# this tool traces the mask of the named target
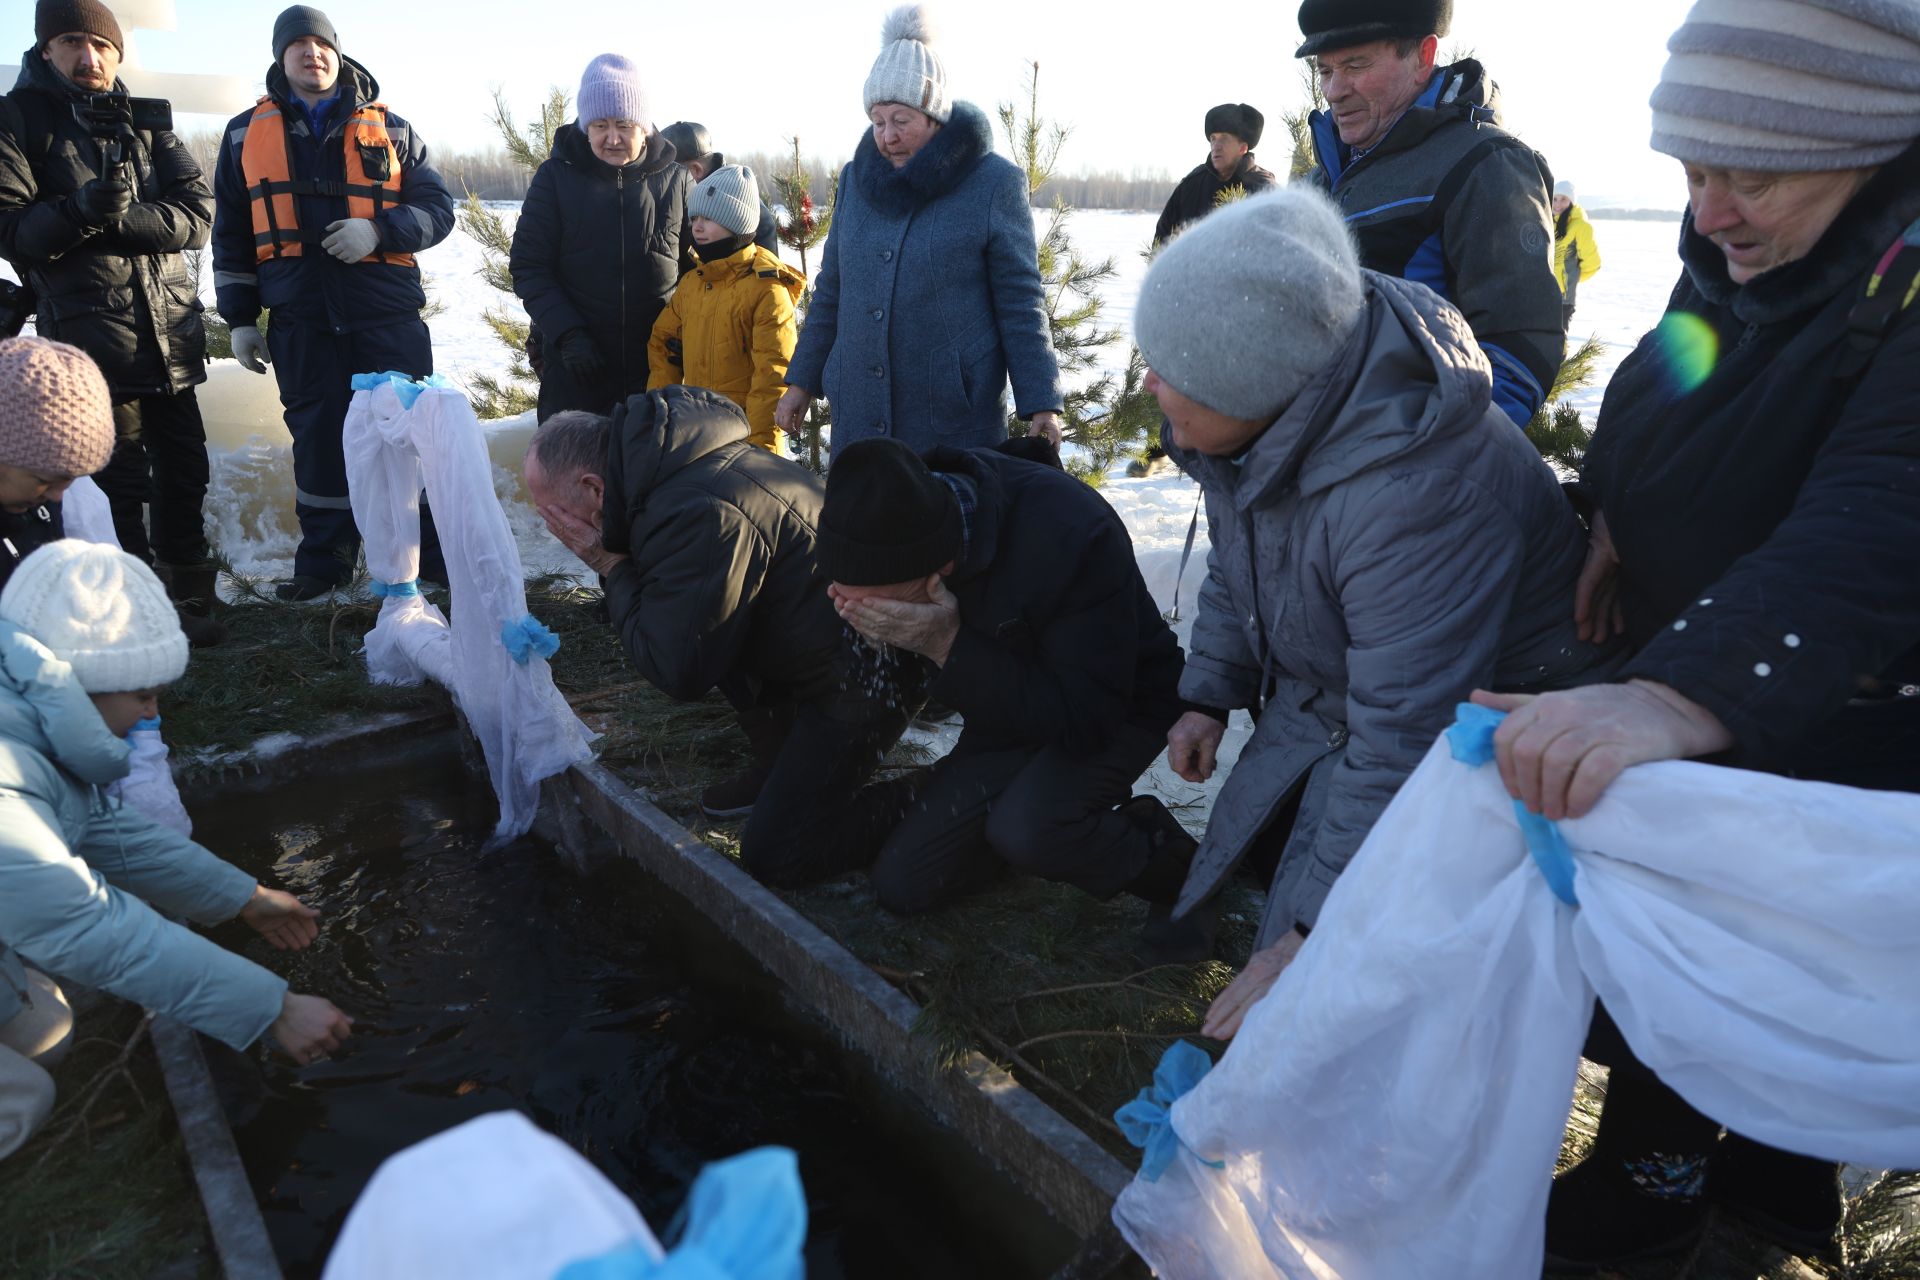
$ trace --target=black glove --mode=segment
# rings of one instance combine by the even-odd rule
[[[578,381],[585,383],[595,380],[605,368],[605,361],[588,331],[583,328],[575,328],[563,335],[558,344],[560,357],[568,372]]]
[[[529,367],[535,379],[542,379],[544,372],[544,340],[536,325],[530,324],[524,348]]]
[[[100,227],[117,220],[127,214],[132,202],[132,189],[126,181],[116,178],[96,178],[89,181],[72,194],[70,198],[81,222],[88,227]]]

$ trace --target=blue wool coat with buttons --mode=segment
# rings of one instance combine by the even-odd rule
[[[950,119],[904,167],[896,171],[867,132],[840,178],[834,223],[786,382],[824,396],[832,403],[834,452],[859,439],[889,435],[920,451],[940,444],[962,448],[987,447],[1007,437],[1006,387],[1010,379],[1019,416],[1062,409],[1063,393],[1051,341],[1026,178],[1010,161],[993,153],[991,127],[978,106],[958,101]]]

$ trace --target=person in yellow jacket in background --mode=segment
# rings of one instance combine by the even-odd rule
[[[796,305],[805,287],[804,278],[770,251],[753,243],[760,216],[760,198],[754,172],[741,165],[724,165],[697,183],[690,198],[691,230],[700,265],[685,275],[653,327],[649,351],[649,390],[677,383],[708,388],[734,401],[746,411],[752,444],[780,454],[783,433],[776,429],[774,415],[797,338]]]
[[[1570,330],[1579,285],[1599,272],[1601,261],[1592,227],[1584,210],[1574,202],[1576,192],[1572,181],[1562,180],[1556,184],[1552,205],[1555,221],[1554,271],[1563,293],[1563,314],[1566,327]]]

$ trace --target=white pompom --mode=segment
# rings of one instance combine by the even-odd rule
[[[927,6],[918,4],[901,5],[889,12],[883,23],[882,34],[883,47],[900,40],[910,40],[925,44],[932,44],[935,38],[935,24]]]

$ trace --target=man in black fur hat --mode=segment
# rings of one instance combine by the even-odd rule
[[[1255,162],[1253,151],[1261,137],[1265,119],[1259,111],[1245,103],[1224,103],[1207,111],[1204,128],[1210,147],[1209,158],[1183,178],[1168,201],[1156,227],[1154,242],[1156,248],[1183,226],[1202,217],[1221,204],[1276,185],[1275,175]]]
[[[1452,0],[1305,0],[1298,13],[1304,39],[1295,56],[1310,59],[1328,105],[1310,116],[1309,129],[1317,162],[1311,178],[1329,192],[1348,218],[1366,268],[1425,284],[1461,311],[1492,367],[1494,402],[1524,427],[1545,400],[1561,361],[1565,324],[1552,263],[1551,173],[1539,155],[1500,127],[1498,88],[1475,59],[1437,67],[1438,42],[1451,28]]]

